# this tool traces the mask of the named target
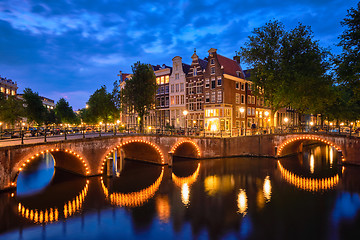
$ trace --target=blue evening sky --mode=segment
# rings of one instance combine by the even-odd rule
[[[184,1],[162,0],[145,1],[131,0],[122,1],[114,0],[0,0],[0,75],[15,80],[19,87],[19,93],[23,92],[24,88],[29,87],[43,96],[58,100],[63,96],[76,109],[83,108],[90,95],[102,85],[106,85],[108,90],[112,91],[112,84],[117,78],[118,71],[131,72],[131,65],[137,61],[154,64],[171,64],[171,59],[178,54],[185,63],[190,63],[194,47],[201,58],[206,57],[208,48],[217,48],[219,53],[231,58],[255,27],[259,27],[269,20],[276,19],[284,23],[287,29],[295,27],[298,22],[311,26],[315,36],[322,46],[331,48],[336,54],[340,51],[335,45],[338,41],[338,37],[343,30],[340,23],[351,7],[355,8],[358,0],[233,0]]]

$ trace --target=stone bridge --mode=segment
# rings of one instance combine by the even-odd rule
[[[55,162],[55,167],[85,176],[101,175],[104,171],[106,160],[116,152],[120,156],[130,159],[163,165],[172,165],[173,157],[183,157],[200,159],[213,158],[243,156],[282,157],[302,151],[302,145],[321,142],[332,146],[338,150],[344,163],[360,164],[360,138],[352,137],[317,134],[304,134],[265,135],[227,138],[207,138],[179,136],[145,135],[135,135],[113,136],[84,139],[78,139],[46,143],[41,143],[4,147],[0,147],[0,190],[16,187],[16,180],[19,173],[29,163],[43,154],[48,152],[53,155]]]

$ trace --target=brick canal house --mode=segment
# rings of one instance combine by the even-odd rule
[[[169,82],[170,76],[172,72],[172,67],[166,66],[164,63],[162,66],[158,65],[152,66],[156,77],[156,82],[158,86],[155,99],[155,111],[150,114],[150,119],[154,118],[156,122],[149,121],[156,124],[150,124],[154,125],[158,128],[162,128],[170,125],[170,115],[169,92]],[[153,113],[156,115],[152,118]]]
[[[189,71],[186,76],[186,106],[188,113],[186,117],[186,127],[193,129],[203,129],[204,125],[204,100],[205,102],[204,95],[204,73],[208,62],[199,58],[195,50],[194,54],[191,56],[192,60]]]
[[[176,128],[185,128],[185,123],[186,117],[183,113],[186,108],[186,100],[185,102],[186,95],[186,76],[188,73],[191,66],[182,62],[182,58],[179,56],[177,56],[172,59],[173,63],[172,71],[169,82],[170,90],[169,97],[170,95],[170,125]]]

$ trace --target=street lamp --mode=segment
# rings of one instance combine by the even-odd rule
[[[244,107],[240,107],[239,110],[241,114],[241,115],[245,112],[245,108]],[[245,124],[245,136],[246,134],[246,122]],[[242,127],[241,130],[242,132]],[[242,136],[242,133],[241,134]]]
[[[184,109],[183,114],[185,117],[185,133],[186,135],[187,127],[187,118],[188,112],[189,111],[185,110]]]

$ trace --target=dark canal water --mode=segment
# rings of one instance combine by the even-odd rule
[[[33,164],[18,176],[17,192],[8,192],[0,194],[0,239],[130,239],[360,239],[360,167],[339,166],[336,152],[329,146],[314,145],[305,149],[303,154],[278,160],[265,158],[234,158],[194,161],[179,159],[172,168],[126,161],[119,176],[111,178],[104,177],[84,178],[54,169],[54,163],[51,155],[45,155],[42,160]]]

